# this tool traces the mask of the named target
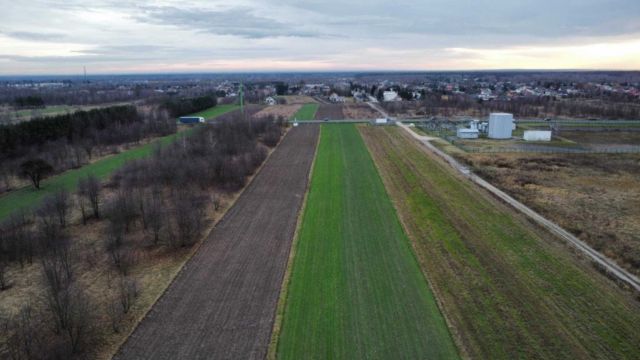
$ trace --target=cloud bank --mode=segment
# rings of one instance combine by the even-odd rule
[[[640,69],[640,2],[636,0],[538,0],[510,1],[500,0],[354,1],[317,0],[297,1],[201,1],[145,0],[134,3],[104,0],[91,2],[38,0],[22,3],[0,0],[0,74],[40,74],[79,73],[84,65],[93,73],[162,72],[171,71],[396,70],[515,69],[519,68]]]

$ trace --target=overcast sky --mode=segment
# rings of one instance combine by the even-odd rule
[[[320,0],[298,1],[289,0],[181,1],[92,1],[0,0],[0,75],[29,74],[78,74],[85,65],[89,73],[278,71],[329,70],[448,70],[475,69],[640,69],[640,0],[432,0],[396,1]]]

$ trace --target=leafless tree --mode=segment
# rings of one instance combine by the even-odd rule
[[[69,193],[63,189],[58,191],[54,194],[51,197],[52,206],[57,214],[60,226],[64,228],[67,224],[67,220],[69,209],[71,205],[71,199]]]
[[[0,225],[0,253],[4,252],[8,261],[18,261],[22,267],[25,262],[31,263],[33,259],[35,237],[29,226],[30,219],[25,211],[18,211],[10,216],[9,219]]]
[[[93,215],[96,219],[100,219],[100,211],[101,193],[102,187],[100,182],[95,176],[91,175],[87,177],[79,180],[78,187],[78,191],[80,195],[86,199],[89,203],[93,211]]]
[[[165,219],[163,203],[159,193],[150,192],[146,198],[146,210],[143,216],[147,225],[146,231],[152,235],[154,245],[159,243],[160,235],[165,225]]]
[[[138,296],[138,286],[137,282],[133,279],[124,275],[120,277],[118,293],[122,312],[124,313],[128,313],[135,300]]]
[[[204,212],[205,206],[203,199],[187,189],[183,189],[174,195],[174,205],[176,228],[181,246],[190,246],[195,243],[203,227],[205,214]]]
[[[43,331],[39,317],[39,313],[28,303],[21,307],[18,313],[8,317],[3,321],[2,330],[5,335],[5,347],[9,353],[10,359],[34,359],[43,358],[50,354],[45,354],[43,349],[45,334]]]
[[[6,257],[1,254],[0,255],[0,291],[2,291],[8,289],[10,284],[9,283],[7,276],[8,268],[8,262],[6,258]]]

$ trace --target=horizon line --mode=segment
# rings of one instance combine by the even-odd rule
[[[437,70],[413,70],[391,69],[333,70],[251,70],[225,71],[173,71],[165,72],[161,71],[155,72],[110,72],[87,74],[86,77],[113,76],[157,75],[239,75],[262,74],[328,74],[337,73],[352,74],[375,73],[390,74],[397,73],[472,73],[476,72],[481,73],[514,72],[610,72],[625,73],[640,72],[640,69],[583,69],[565,68],[547,69],[525,68],[506,68],[504,69],[461,69],[455,70],[451,69]],[[58,77],[85,77],[81,71],[77,73],[43,73],[27,74],[23,73],[11,74],[0,74],[0,78]]]

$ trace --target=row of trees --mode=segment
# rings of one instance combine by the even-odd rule
[[[213,95],[208,95],[192,98],[167,98],[164,102],[164,106],[172,117],[177,117],[194,113],[213,107],[217,105],[217,97]]]
[[[176,131],[176,122],[168,117],[167,111],[157,106],[121,106],[35,120],[19,124],[0,127],[0,191],[11,189],[13,178],[25,173],[25,169],[36,162],[47,164],[54,173],[81,166],[89,162],[94,156],[115,151],[122,144],[137,143],[148,137],[168,135]]]
[[[15,98],[14,103],[16,107],[21,108],[33,108],[44,107],[45,104],[43,99],[39,96],[31,95],[30,96],[18,97]]]
[[[127,126],[143,120],[135,106],[116,106],[79,112],[51,117],[39,118],[17,124],[0,126],[0,151],[6,156],[15,155],[16,150],[27,147],[43,144],[48,141],[63,139],[70,141],[87,138],[97,131]]]
[[[504,100],[482,101],[466,95],[451,95],[431,94],[427,93],[421,102],[415,103],[384,103],[385,108],[389,111],[396,113],[402,113],[410,109],[418,110],[419,114],[430,116],[450,116],[462,113],[477,116],[484,116],[492,112],[505,112],[512,113],[518,117],[546,117],[561,116],[583,118],[587,117],[611,119],[640,119],[640,105],[631,103],[589,101],[582,99],[565,99],[557,100],[552,97],[526,97]]]

